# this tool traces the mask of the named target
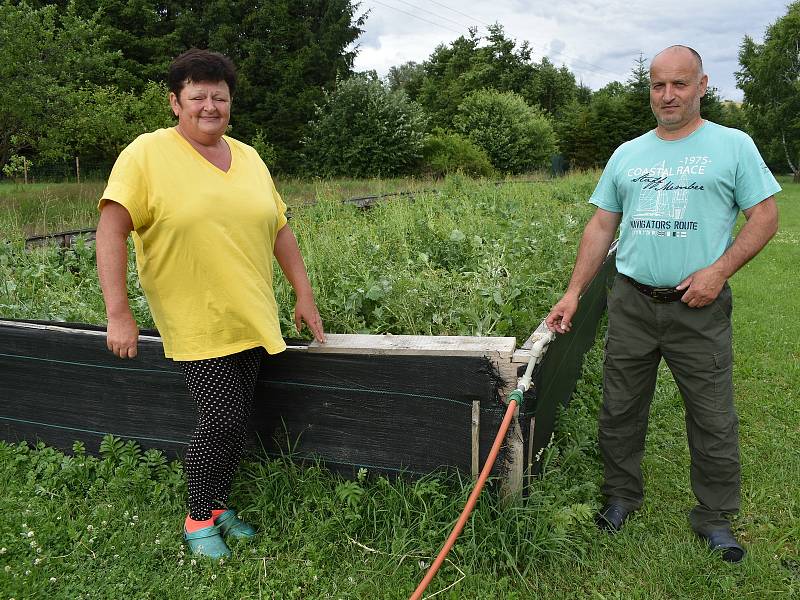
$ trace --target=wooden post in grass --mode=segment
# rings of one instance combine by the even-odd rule
[[[519,406],[517,406],[513,419],[506,434],[505,447],[505,460],[501,468],[503,475],[500,486],[500,494],[505,503],[511,503],[522,498],[523,488],[524,460],[524,442],[519,420]],[[518,371],[521,363],[513,361],[521,359],[517,356],[519,351],[515,351],[510,357],[506,357],[502,363],[498,364],[500,374],[506,384],[500,391],[501,398],[505,404],[508,394],[517,387]]]
[[[23,165],[24,179],[24,183],[27,184],[28,182],[28,174],[27,161],[26,157],[23,156]]]
[[[77,155],[75,158],[76,171],[76,175],[77,183],[80,184],[80,167],[79,158]]]

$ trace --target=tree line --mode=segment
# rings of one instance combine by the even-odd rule
[[[425,61],[394,66],[383,80],[374,73],[354,73],[353,64],[367,15],[351,0],[274,0],[267,3],[245,0],[59,0],[53,2],[4,0],[0,4],[0,168],[8,176],[18,175],[21,163],[43,166],[80,156],[82,161],[109,164],[137,134],[175,124],[166,100],[165,73],[171,58],[191,47],[209,48],[230,56],[238,67],[240,83],[234,102],[230,134],[254,146],[274,171],[299,175],[367,177],[412,174],[440,175],[455,170],[483,176],[548,169],[557,165],[584,168],[602,167],[617,145],[651,129],[655,125],[649,106],[649,77],[646,57],[634,59],[628,79],[593,91],[578,81],[568,69],[545,58],[534,61],[529,43],[511,40],[498,23],[482,36],[474,28],[451,43],[438,46]],[[723,101],[712,87],[703,100],[702,114],[712,121],[745,130],[754,137],[771,169],[800,175],[800,2],[794,2],[768,30],[761,45],[746,36],[740,46],[738,82],[745,95],[743,105]]]

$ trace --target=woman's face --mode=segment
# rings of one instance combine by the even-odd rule
[[[210,145],[216,143],[226,131],[230,117],[231,95],[227,84],[224,80],[217,82],[202,81],[198,82],[187,81],[178,96],[170,92],[170,102],[173,112],[177,116],[180,129],[184,135],[197,142],[206,145]]]

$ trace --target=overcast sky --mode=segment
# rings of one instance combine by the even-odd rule
[[[487,25],[497,22],[503,25],[507,36],[521,43],[526,40],[530,43],[536,61],[547,55],[557,66],[566,65],[581,82],[596,90],[613,80],[625,82],[640,52],[648,61],[656,52],[674,43],[692,46],[701,54],[709,81],[725,99],[742,100],[742,93],[736,86],[734,73],[738,68],[738,50],[746,34],[761,42],[767,26],[787,12],[787,0],[706,0],[698,2],[648,2],[640,0],[587,0],[571,1],[495,0],[491,2],[472,0],[361,0],[360,15],[369,10],[355,63],[356,71],[375,70],[384,77],[390,68],[408,61],[423,62],[438,44],[448,44],[475,25],[485,35]]]

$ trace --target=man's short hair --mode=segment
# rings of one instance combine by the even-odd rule
[[[692,54],[696,61],[698,73],[701,78],[704,73],[703,68],[703,63],[702,59],[700,55],[696,50],[691,47],[679,44],[677,44],[668,47],[657,53],[653,58],[653,60],[662,53],[668,50],[676,48],[682,48],[688,50]]]
[[[236,86],[236,70],[232,61],[222,54],[204,49],[192,48],[182,53],[171,62],[168,72],[167,81],[169,89],[178,97],[186,82],[218,82],[224,80],[227,84],[232,97]]]

